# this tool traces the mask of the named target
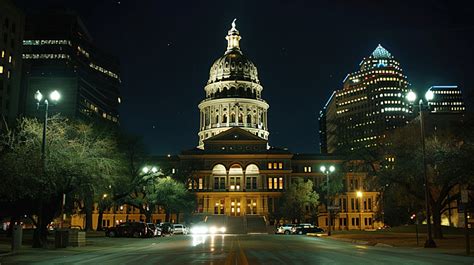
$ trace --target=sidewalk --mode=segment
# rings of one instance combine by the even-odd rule
[[[441,239],[434,239],[438,247],[434,249],[426,249],[423,247],[426,239],[426,234],[422,233],[418,234],[418,243],[417,245],[416,233],[406,233],[384,232],[376,231],[378,232],[355,231],[354,232],[348,231],[335,231],[330,237],[326,235],[323,237],[335,240],[342,241],[354,244],[381,247],[396,247],[417,249],[447,254],[465,255],[465,238],[461,235],[445,235],[445,238]],[[471,256],[474,256],[474,236],[470,236],[471,252]]]

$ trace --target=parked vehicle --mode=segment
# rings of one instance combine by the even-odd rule
[[[292,233],[292,228],[296,225],[292,224],[282,224],[284,225],[279,226],[276,231],[275,233],[278,234],[283,234],[288,235]]]
[[[301,235],[311,233],[322,233],[325,231],[321,228],[317,227],[312,226],[314,227],[297,227],[295,231],[295,234]]]
[[[163,222],[165,223],[161,223],[157,226],[161,229],[162,236],[167,235],[172,235],[174,231],[173,225],[167,222]]]
[[[126,222],[118,225],[114,227],[106,228],[105,234],[109,237],[147,237],[149,234],[149,229],[147,224],[142,222]]]
[[[291,228],[291,233],[295,234],[297,230],[297,229],[302,228],[312,228],[315,226],[309,223],[300,223],[295,225]]]
[[[149,233],[148,234],[149,237],[152,237],[161,236],[161,229],[160,229],[153,223],[147,223]]]
[[[173,234],[181,234],[186,235],[188,232],[188,230],[186,226],[182,224],[173,224]]]

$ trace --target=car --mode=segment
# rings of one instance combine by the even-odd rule
[[[295,232],[293,233],[300,235],[311,233],[324,233],[324,230],[322,228],[313,226],[314,227],[296,227]]]
[[[105,232],[106,236],[111,237],[145,237],[149,236],[149,229],[147,224],[143,222],[126,222],[116,225],[118,226],[107,228]]]
[[[312,228],[315,226],[309,223],[300,223],[295,225],[291,228],[291,233],[294,234],[295,234],[297,229],[300,228]]]
[[[188,231],[185,225],[181,224],[173,224],[173,234],[181,234],[185,235],[189,232]]]
[[[163,236],[168,235],[172,235],[174,231],[173,225],[171,223],[167,222],[163,222],[158,225],[158,228],[160,228],[162,237]]]
[[[292,228],[296,225],[292,224],[282,224],[284,225],[280,225],[277,229],[275,233],[278,234],[283,234],[288,235],[292,233]]]
[[[149,234],[148,236],[150,237],[154,237],[161,236],[161,229],[160,229],[153,223],[147,223]]]

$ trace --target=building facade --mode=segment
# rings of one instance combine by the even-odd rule
[[[18,115],[19,105],[22,61],[21,57],[22,53],[22,43],[24,31],[24,15],[21,10],[14,6],[11,0],[0,1],[0,130],[5,125],[4,120],[9,123],[14,121]]]
[[[431,113],[436,114],[461,114],[465,112],[465,106],[461,90],[456,86],[433,86],[429,88],[429,91],[433,92],[434,96],[432,100],[428,102]]]
[[[372,148],[383,142],[386,136],[386,132],[405,125],[411,117],[411,111],[405,96],[408,91],[409,84],[398,61],[382,46],[378,45],[371,55],[361,61],[359,70],[347,75],[343,82],[343,87],[337,91],[328,104],[334,104],[335,110],[335,115],[326,115],[326,128],[333,126],[335,137],[328,138],[330,133],[326,133],[327,149],[329,153],[337,152],[352,151],[362,148]]]
[[[226,53],[211,66],[209,81],[205,88],[206,98],[199,104],[200,118],[199,144],[197,148],[181,152],[179,156],[179,166],[190,169],[188,188],[197,195],[196,215],[208,216],[245,217],[262,217],[266,220],[272,220],[279,210],[283,194],[296,179],[311,180],[317,189],[327,178],[319,169],[322,165],[333,165],[341,171],[347,161],[331,156],[295,154],[284,148],[271,147],[268,142],[269,134],[267,120],[269,105],[261,97],[262,88],[255,65],[241,53],[239,46],[240,35],[234,22],[226,38],[228,42]],[[345,229],[376,228],[383,223],[376,221],[378,193],[364,190],[365,171],[360,169],[348,172],[338,172],[343,175],[344,191],[334,198],[333,205],[340,210],[334,210],[334,229]],[[324,204],[320,207],[318,216],[297,221],[314,221],[323,227],[328,227],[327,212]],[[331,116],[337,110],[329,105],[326,110]],[[363,196],[357,198],[357,191]]]
[[[103,52],[95,46],[89,33],[79,17],[73,13],[58,11],[53,11],[46,13],[32,14],[27,16],[26,21],[25,36],[23,42],[23,61],[22,104],[24,113],[28,116],[34,116],[39,115],[33,96],[38,89],[46,96],[50,91],[57,90],[61,93],[61,101],[55,106],[50,107],[51,112],[74,118],[96,118],[117,123],[119,119],[118,107],[121,101],[119,90],[120,85],[119,66],[118,59]]]

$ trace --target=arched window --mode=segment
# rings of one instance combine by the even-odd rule
[[[247,117],[247,123],[251,124],[252,123],[251,114],[248,114]]]
[[[213,167],[212,172],[214,182],[213,186],[214,190],[225,190],[226,186],[226,178],[227,172],[225,166],[221,164],[218,164]]]
[[[238,120],[239,123],[243,123],[243,114],[241,113],[239,113]]]
[[[216,124],[219,123],[219,115],[217,115],[216,114],[215,121]]]
[[[246,178],[246,190],[254,190],[258,189],[258,185],[259,169],[257,165],[253,164],[249,164],[246,168],[245,172]]]
[[[235,113],[232,113],[231,116],[230,121],[231,123],[235,123]]]
[[[223,114],[222,123],[227,123],[227,114]]]
[[[243,172],[242,168],[239,164],[235,164],[231,166],[229,170],[229,182],[230,180],[229,186],[229,190],[232,191],[238,191],[242,189],[241,182],[243,178]]]

